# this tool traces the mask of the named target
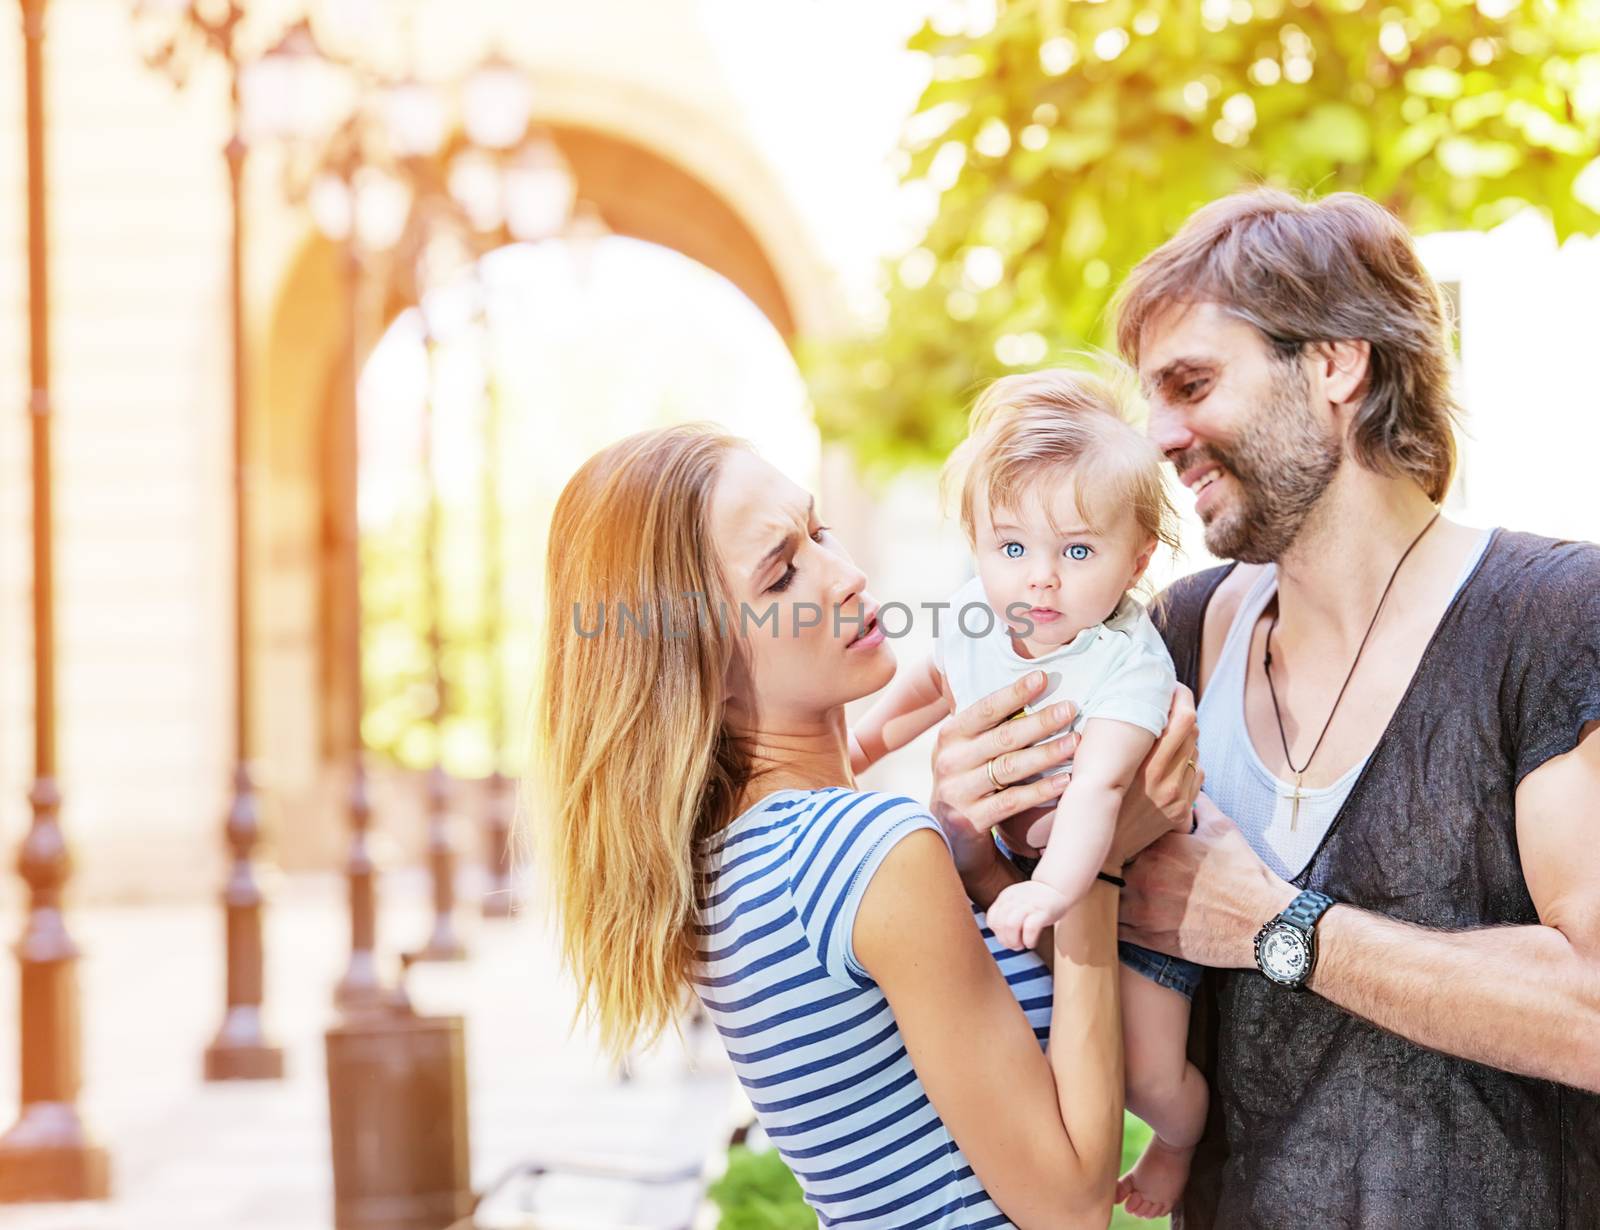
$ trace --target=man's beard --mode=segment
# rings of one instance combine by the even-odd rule
[[[1251,564],[1277,561],[1290,548],[1330,484],[1342,460],[1341,442],[1318,422],[1311,409],[1309,380],[1296,360],[1274,373],[1270,402],[1251,417],[1228,448],[1208,444],[1185,452],[1174,461],[1180,473],[1209,460],[1216,463],[1236,479],[1241,500],[1233,507],[1218,511],[1204,527],[1204,542],[1213,555]]]

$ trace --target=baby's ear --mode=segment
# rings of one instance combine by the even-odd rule
[[[1152,535],[1147,538],[1145,545],[1136,559],[1132,579],[1129,586],[1130,589],[1141,580],[1149,566],[1158,545],[1158,540]]]

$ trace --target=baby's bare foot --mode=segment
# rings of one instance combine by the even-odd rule
[[[1169,1213],[1182,1193],[1187,1182],[1194,1146],[1178,1147],[1168,1145],[1153,1137],[1135,1166],[1120,1179],[1116,1191],[1116,1202],[1124,1205],[1129,1214],[1144,1218],[1156,1218]]]

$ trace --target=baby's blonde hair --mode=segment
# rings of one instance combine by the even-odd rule
[[[1086,525],[1099,529],[1122,510],[1130,510],[1145,533],[1175,552],[1178,548],[1178,519],[1164,483],[1161,453],[1132,425],[1130,380],[1124,375],[1112,380],[1078,370],[1059,367],[1001,377],[985,387],[970,414],[968,435],[947,460],[941,482],[947,505],[957,492],[960,521],[970,542],[976,542],[976,510],[1012,507],[1067,471],[1074,473],[1078,510]]]

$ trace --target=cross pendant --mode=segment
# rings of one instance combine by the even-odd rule
[[[1298,815],[1300,802],[1304,795],[1301,788],[1303,773],[1295,773],[1295,791],[1287,797],[1292,801],[1291,820],[1290,827],[1291,831],[1296,831],[1298,824]]]

